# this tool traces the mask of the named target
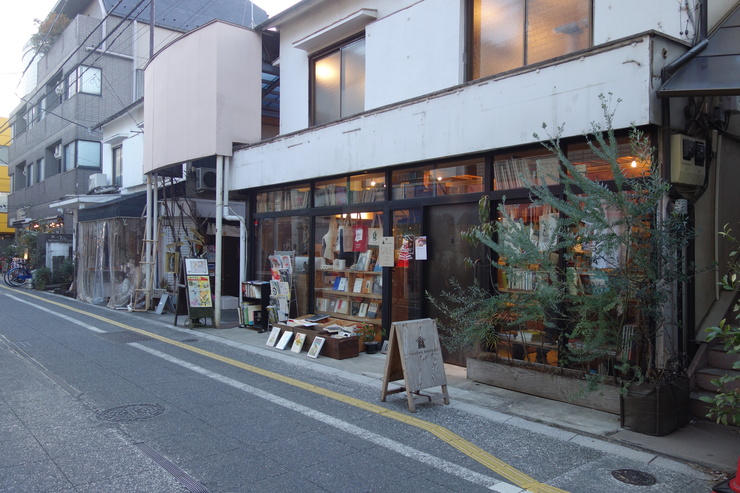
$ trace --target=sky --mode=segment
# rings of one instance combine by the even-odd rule
[[[0,117],[8,117],[13,110],[20,104],[20,100],[16,93],[21,74],[24,68],[21,62],[21,56],[23,47],[37,29],[32,20],[37,19],[43,19],[56,4],[58,0],[3,0],[7,3],[0,18]],[[254,0],[254,3],[262,8],[272,17],[276,14],[295,4],[299,0]]]

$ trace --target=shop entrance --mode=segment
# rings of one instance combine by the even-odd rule
[[[490,265],[484,247],[471,245],[461,237],[460,232],[468,229],[470,225],[479,223],[477,203],[427,207],[425,229],[428,247],[428,261],[419,264],[424,268],[425,288],[437,299],[445,291],[449,292],[453,290],[452,280],[456,280],[462,287],[470,286],[476,278],[480,284],[487,289],[490,285]],[[445,362],[464,366],[467,354],[460,352],[453,353],[446,350],[443,343],[443,358]],[[435,319],[441,318],[441,314],[430,303],[426,303],[426,316]],[[465,258],[470,258],[474,264],[472,268],[465,265]],[[440,336],[445,335],[440,330]]]

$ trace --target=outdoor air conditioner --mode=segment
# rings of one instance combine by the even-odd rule
[[[215,190],[216,186],[216,170],[209,168],[196,168],[196,190],[198,191]]]
[[[55,159],[61,159],[62,157],[62,147],[60,143],[59,145],[55,146],[53,155]]]
[[[107,178],[106,174],[102,173],[96,173],[89,176],[89,187],[88,191],[91,191],[99,187],[103,187],[107,186]]]
[[[695,138],[680,134],[671,135],[671,180],[673,183],[689,185],[703,185],[706,171],[706,160],[707,156],[705,140]]]

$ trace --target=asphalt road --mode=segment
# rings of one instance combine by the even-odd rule
[[[705,471],[669,461],[646,465],[604,444],[561,440],[552,428],[545,433],[533,424],[508,424],[438,403],[423,406],[415,415],[407,411],[405,398],[380,402],[377,389],[323,370],[319,365],[299,364],[253,352],[192,331],[164,325],[142,314],[116,311],[49,294],[0,287],[0,492],[360,492],[379,491],[472,492],[655,492],[690,493],[709,492],[714,479]],[[653,485],[627,484],[654,478]],[[616,478],[612,472],[625,469],[630,471]]]

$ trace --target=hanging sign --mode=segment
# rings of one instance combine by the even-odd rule
[[[415,246],[414,244],[415,249],[414,254],[416,260],[427,260],[427,236],[418,236],[415,240]]]

